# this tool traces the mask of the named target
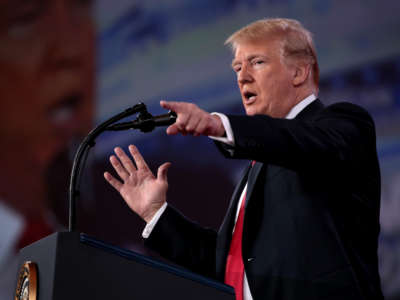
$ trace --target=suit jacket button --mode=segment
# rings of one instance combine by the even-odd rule
[[[247,259],[248,262],[251,262],[255,259],[252,257]]]

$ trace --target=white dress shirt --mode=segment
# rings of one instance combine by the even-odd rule
[[[212,113],[220,117],[224,127],[226,133],[226,137],[219,137],[209,136],[211,139],[219,141],[227,144],[233,146],[235,145],[234,137],[230,122],[227,116],[223,114],[219,113]],[[296,117],[302,110],[312,102],[317,99],[315,95],[311,94],[296,105],[291,109],[285,118],[288,119],[292,119]],[[148,238],[150,235],[157,222],[167,207],[167,203],[164,203],[162,207],[158,210],[149,223],[148,223],[143,231],[142,236],[144,238]],[[253,300],[248,283],[246,272],[244,272],[243,291],[243,300]],[[236,223],[239,213],[240,208],[247,189],[247,182],[241,194],[237,208],[235,222]]]

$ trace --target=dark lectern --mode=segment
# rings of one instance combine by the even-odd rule
[[[21,250],[20,255],[20,265],[27,261],[33,261],[37,267],[37,300],[82,300],[93,299],[100,300],[105,299],[109,300],[114,299],[202,299],[226,299],[235,300],[233,288],[183,269],[154,260],[140,254],[107,244],[83,234],[72,232],[62,232],[53,234]]]

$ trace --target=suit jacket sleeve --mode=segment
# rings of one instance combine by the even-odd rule
[[[180,265],[205,276],[216,278],[215,265],[216,243],[217,233],[211,229],[204,228],[189,220],[181,214],[169,204],[160,218],[149,237],[145,241],[145,245],[150,248],[157,251],[162,256]]]
[[[217,146],[225,156],[233,158],[241,158],[253,160],[275,165],[302,172],[314,172],[330,170],[330,172],[339,172],[355,170],[371,156],[371,149],[376,152],[376,140],[374,124],[372,119],[368,113],[360,107],[349,103],[338,103],[324,109],[310,118],[305,119],[297,118],[292,120],[271,118],[265,115],[247,116],[228,115],[234,133],[235,143],[234,147],[216,141]]]

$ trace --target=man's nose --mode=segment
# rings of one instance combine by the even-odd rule
[[[65,3],[65,1],[57,1],[57,3],[61,3],[61,5],[54,4],[52,18],[52,29],[48,35],[47,46],[47,56],[48,62],[51,62],[56,68],[74,68],[82,64],[83,54],[87,41],[84,40],[88,26],[79,26],[86,24],[81,24],[74,19],[76,19],[72,14],[70,8]]]
[[[243,65],[237,75],[237,79],[239,84],[242,84],[250,82],[254,79],[253,78],[246,65]]]

